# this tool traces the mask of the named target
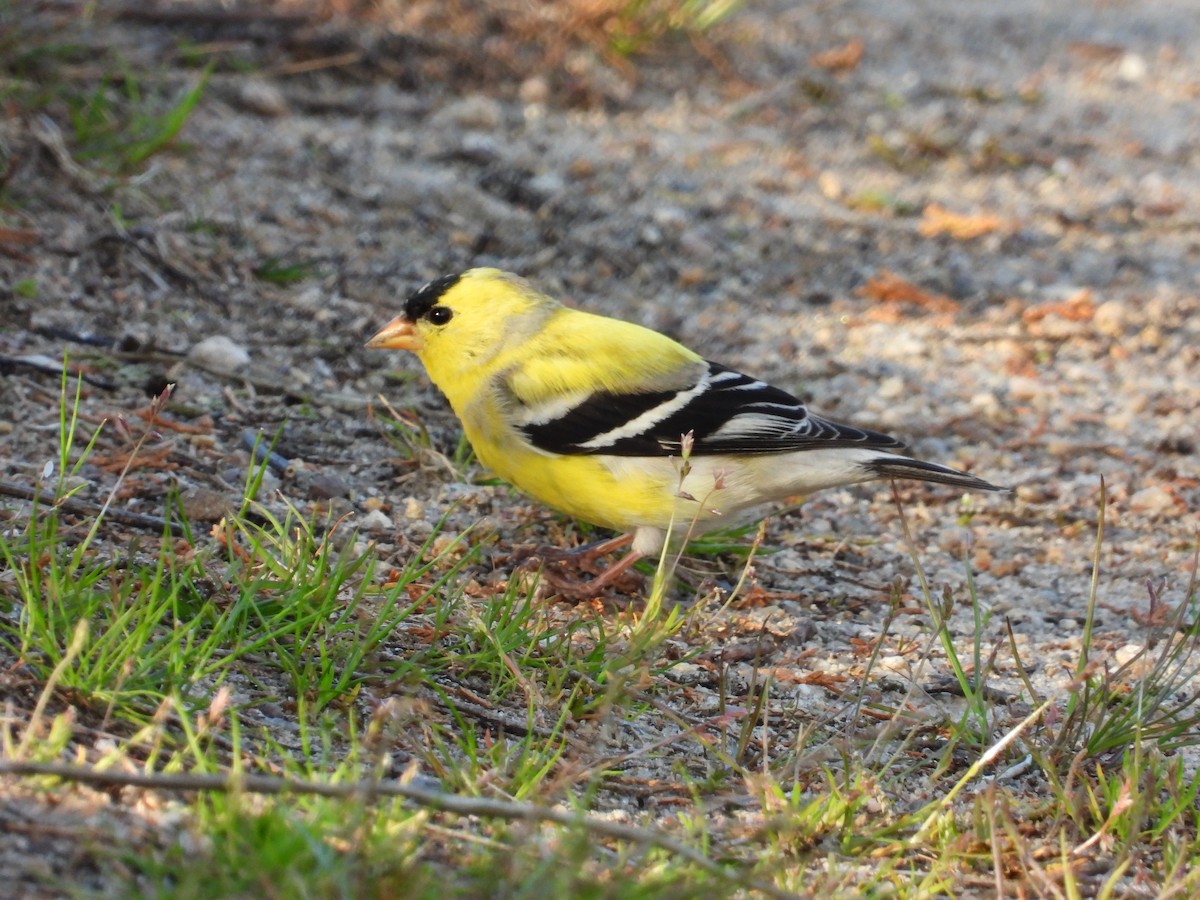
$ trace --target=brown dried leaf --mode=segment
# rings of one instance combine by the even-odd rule
[[[813,672],[796,679],[797,683],[802,684],[810,684],[834,689],[850,680],[848,675],[840,673],[818,672]]]
[[[0,245],[13,246],[30,246],[39,242],[41,236],[38,231],[31,229],[24,229],[0,226]]]
[[[948,296],[928,292],[890,270],[882,269],[856,292],[861,296],[886,304],[916,306],[933,312],[948,313],[958,312],[959,304]]]
[[[957,240],[970,240],[1004,228],[1006,223],[999,217],[989,213],[961,214],[953,212],[938,204],[932,203],[925,208],[922,221],[919,226],[919,231],[925,238],[946,234]]]
[[[1069,55],[1088,62],[1111,62],[1120,58],[1126,52],[1124,47],[1112,44],[1105,44],[1087,41],[1072,41],[1067,46],[1067,51]]]
[[[1050,316],[1054,316],[1073,322],[1089,321],[1095,316],[1096,304],[1089,289],[1083,289],[1065,300],[1040,304],[1024,310],[1022,314],[1023,321],[1028,324],[1038,322]]]
[[[810,57],[809,61],[810,65],[816,68],[832,71],[850,71],[857,67],[863,58],[865,47],[864,41],[856,37],[850,39],[846,44],[817,53]]]

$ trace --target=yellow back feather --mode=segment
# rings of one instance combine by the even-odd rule
[[[564,307],[516,276],[496,269],[470,269],[437,300],[454,312],[450,322],[439,327],[423,320],[417,324],[424,346],[418,354],[430,376],[460,414],[476,395],[498,379],[523,403],[534,405],[565,397],[582,396],[601,390],[615,393],[648,392],[691,387],[704,365],[699,356],[666,336],[637,325]]]

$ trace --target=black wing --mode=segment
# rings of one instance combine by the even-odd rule
[[[634,394],[594,393],[557,417],[520,426],[530,441],[541,450],[559,454],[601,454],[623,456],[663,456],[680,454],[682,434],[693,433],[693,455],[748,454],[840,447],[898,450],[904,445],[886,434],[839,424],[811,415],[801,401],[784,391],[711,361],[697,383],[685,389]]]

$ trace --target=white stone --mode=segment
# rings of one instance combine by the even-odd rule
[[[1129,499],[1129,507],[1136,511],[1154,514],[1162,514],[1174,511],[1177,505],[1176,499],[1172,493],[1161,485],[1153,485],[1135,492]]]
[[[381,510],[376,509],[368,512],[361,516],[359,523],[360,528],[365,531],[372,532],[380,532],[392,529],[394,526],[389,516]]]
[[[220,373],[226,373],[235,371],[251,362],[248,350],[225,335],[215,335],[204,339],[193,345],[188,354],[188,358],[201,367]]]

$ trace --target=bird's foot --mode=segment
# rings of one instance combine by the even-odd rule
[[[632,541],[632,535],[619,535],[619,536],[567,549],[548,546],[522,546],[514,549],[512,559],[519,561],[535,558],[546,563],[571,563],[575,567],[591,574],[600,574],[603,570],[597,569],[596,564],[600,558],[625,547]]]
[[[597,563],[600,558],[627,545],[632,540],[629,535],[619,537],[567,550],[556,548],[518,548],[512,556],[520,562],[518,568],[539,569],[541,582],[552,594],[567,600],[580,601],[595,599],[610,590],[624,594],[640,592],[645,580],[639,573],[629,570],[643,555],[632,550],[607,568],[599,569]]]
[[[548,592],[565,600],[577,602],[596,599],[610,592],[621,595],[639,595],[644,588],[645,578],[639,573],[629,569],[638,557],[629,554],[595,577],[588,578],[567,569],[563,562],[543,566],[539,577]]]

